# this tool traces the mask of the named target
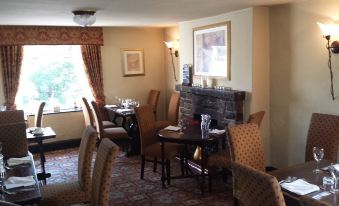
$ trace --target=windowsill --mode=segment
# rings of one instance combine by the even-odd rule
[[[51,111],[44,111],[43,114],[45,115],[56,114],[63,113],[78,112],[82,112],[82,108],[71,108],[69,109],[60,109],[60,111],[59,112],[55,112],[50,110]],[[28,114],[28,116],[33,116],[36,114]]]

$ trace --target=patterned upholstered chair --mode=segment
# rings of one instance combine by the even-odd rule
[[[233,196],[235,201],[234,205],[245,206],[286,206],[284,199],[280,186],[276,178],[264,172],[255,169],[247,165],[242,164],[238,162],[232,162],[233,180]]]
[[[260,111],[255,113],[254,113],[250,115],[248,120],[247,123],[253,123],[257,124],[260,129],[261,123],[265,114],[265,111]]]
[[[152,108],[155,115],[156,117],[157,110],[157,106],[160,94],[160,91],[156,90],[150,90],[148,97],[147,104],[153,105],[152,106]]]
[[[24,111],[22,110],[13,110],[11,111],[4,111],[0,112],[0,125],[3,124],[14,123],[21,122],[25,122],[24,115]]]
[[[151,105],[144,105],[134,109],[135,110],[136,115],[139,126],[140,139],[141,151],[141,173],[140,178],[143,179],[144,177],[144,169],[146,161],[152,161],[154,164],[154,173],[156,170],[157,160],[161,159],[161,148],[159,140],[157,136],[157,130],[155,126],[155,118],[153,114],[153,109]],[[170,161],[178,152],[179,146],[175,144],[167,143],[166,142],[165,151],[166,169],[168,177],[170,176]],[[167,178],[169,185],[169,178]]]
[[[156,121],[156,128],[159,130],[164,128],[170,125],[176,125],[178,120],[178,115],[180,99],[180,94],[181,93],[173,92],[171,96],[168,108],[167,118],[169,119],[162,121]]]
[[[120,146],[121,146],[123,151],[128,149],[130,145],[131,141],[131,139],[128,135],[127,131],[122,127],[107,128],[103,128],[103,126],[97,103],[94,101],[92,101],[93,113],[94,119],[96,124],[96,128],[98,135],[99,141],[100,141],[104,138],[108,138],[110,139]]]
[[[34,122],[34,127],[42,127],[43,111],[44,107],[46,103],[45,102],[41,102],[37,111],[36,112]]]
[[[339,116],[326,114],[313,113],[312,115],[307,137],[306,150],[305,161],[310,161],[314,160],[312,151],[314,146],[323,147],[324,149],[324,159],[328,159],[336,163],[338,151],[339,135]]]
[[[306,195],[305,196],[301,196],[300,198],[300,202],[299,200],[301,206],[331,206],[331,204],[323,203],[325,202],[320,202],[319,200],[313,199],[313,198]]]
[[[42,196],[41,205],[68,205],[77,203],[82,202],[89,201],[91,196],[91,166],[93,155],[94,150],[96,145],[97,135],[95,130],[92,126],[88,126],[84,131],[82,135],[81,143],[79,148],[78,171],[78,181],[69,182],[54,184],[43,185],[41,188]]]
[[[90,125],[94,127],[95,128],[96,126],[95,121],[94,119],[92,110],[86,98],[84,97],[82,97],[82,108],[86,127]],[[116,127],[116,126],[113,122],[109,121],[102,121],[103,128],[109,128]]]

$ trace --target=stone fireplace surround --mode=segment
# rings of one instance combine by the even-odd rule
[[[180,104],[179,109],[181,116],[181,118],[189,120],[196,119],[200,120],[200,114],[207,114],[211,115],[212,121],[219,127],[224,127],[228,124],[234,124],[243,122],[243,111],[245,96],[245,91],[231,90],[219,90],[208,88],[204,88],[192,87],[188,86],[176,85],[176,90],[180,92]]]

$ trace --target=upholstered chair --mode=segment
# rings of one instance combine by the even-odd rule
[[[157,160],[161,160],[161,148],[159,140],[157,136],[157,130],[155,126],[155,118],[153,112],[153,107],[150,105],[145,105],[134,109],[135,111],[139,127],[140,138],[141,152],[141,174],[140,176],[142,180],[144,177],[144,169],[146,161],[150,161],[154,163],[154,172],[156,169]],[[167,175],[170,176],[170,161],[178,152],[179,146],[176,144],[166,143],[165,149],[166,171]],[[168,185],[170,183],[169,178],[168,178]]]
[[[84,97],[82,97],[82,103],[81,101],[83,113],[85,122],[85,126],[89,126],[90,125],[94,127],[95,128],[96,126],[92,110],[86,98]],[[113,122],[109,121],[102,121],[103,128],[109,128],[116,127],[116,126]]]
[[[243,206],[286,206],[284,199],[280,186],[276,178],[264,172],[258,170],[245,164],[242,164],[238,162],[232,162],[233,182],[233,195],[235,203],[234,205]]]
[[[91,194],[91,166],[93,155],[94,150],[96,145],[97,135],[95,129],[91,126],[87,126],[82,135],[81,143],[79,148],[78,169],[78,180],[69,182],[54,184],[42,185],[41,190],[42,196],[41,205],[69,205],[81,202],[85,202],[90,200]]]
[[[156,128],[159,130],[164,128],[170,125],[177,125],[179,108],[180,98],[180,93],[174,92],[173,92],[171,96],[168,108],[167,118],[169,119],[161,121],[156,121]]]
[[[14,123],[21,122],[25,122],[24,113],[24,111],[22,110],[13,110],[11,111],[4,111],[0,112],[0,125],[3,124]]]
[[[34,125],[34,127],[42,127],[43,114],[43,110],[45,106],[46,103],[45,102],[41,102],[38,109],[35,114]]]
[[[300,196],[299,202],[301,206],[331,206],[331,204],[325,203],[315,199],[309,196],[305,195],[304,196]]]
[[[27,156],[28,154],[28,143],[26,133],[26,126],[25,122],[18,122],[16,123],[0,124],[0,141],[1,141],[3,145],[2,152],[5,157],[5,158],[14,157],[20,157]]]
[[[260,111],[255,113],[254,113],[250,115],[248,120],[247,123],[253,123],[257,124],[260,129],[261,123],[265,114],[265,111]]]
[[[326,114],[313,113],[311,119],[307,137],[305,161],[310,161],[314,160],[313,155],[313,148],[315,146],[324,148],[324,159],[328,159],[336,163],[338,151],[339,135],[339,116]]]
[[[156,116],[157,111],[157,107],[160,94],[160,91],[156,90],[150,90],[148,97],[147,104],[151,105],[155,116]]]
[[[99,141],[100,141],[104,138],[108,138],[115,142],[117,144],[122,147],[122,150],[128,150],[129,147],[131,142],[131,138],[129,137],[127,132],[123,127],[103,128],[103,126],[97,103],[94,101],[91,102],[93,109],[93,114],[96,125],[96,129],[98,134]]]

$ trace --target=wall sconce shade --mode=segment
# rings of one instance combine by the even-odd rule
[[[173,73],[175,81],[177,81],[177,79],[176,75],[174,62],[173,58],[173,54],[174,54],[175,57],[178,57],[179,55],[179,54],[178,50],[175,50],[174,53],[172,53],[172,50],[174,46],[174,42],[172,41],[168,42],[164,41],[165,45],[166,45],[170,52],[172,65],[173,71]]]
[[[93,15],[97,12],[96,11],[86,10],[76,10],[71,12],[74,14],[73,21],[81,26],[85,27],[90,26],[94,24],[96,20],[96,17]]]

